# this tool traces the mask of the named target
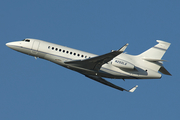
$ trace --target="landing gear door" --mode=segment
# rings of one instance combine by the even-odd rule
[[[32,46],[31,53],[33,54],[37,54],[38,52],[38,50],[40,42],[38,41],[34,41],[33,45]]]

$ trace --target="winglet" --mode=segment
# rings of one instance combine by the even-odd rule
[[[126,49],[129,44],[128,43],[126,44],[121,48],[117,51],[123,52],[125,49]]]
[[[134,92],[138,86],[137,84],[136,86],[129,90],[125,90],[128,92]]]

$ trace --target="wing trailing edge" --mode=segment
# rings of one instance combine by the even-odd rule
[[[116,89],[121,91],[134,92],[138,86],[139,85],[137,85],[131,89],[129,90],[127,90],[112,83],[98,76],[89,75],[85,75],[85,76],[94,80],[108,86]]]

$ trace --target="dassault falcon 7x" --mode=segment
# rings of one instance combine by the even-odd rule
[[[137,87],[137,85],[131,89],[127,90],[112,83],[103,78],[122,79],[159,79],[162,75],[158,72],[168,75],[172,75],[163,67],[163,61],[166,61],[161,59],[170,45],[170,43],[161,40],[157,40],[158,44],[144,52],[138,55],[131,55],[123,53],[126,48],[129,44],[126,44],[118,50],[113,50],[106,54],[100,55],[100,56],[86,52],[78,50],[63,46],[40,40],[27,38],[21,41],[10,42],[5,44],[8,47],[19,52],[27,54],[35,57],[36,58],[42,58],[62,66],[80,73],[87,77],[92,79],[103,84],[119,90],[121,91],[134,92]]]

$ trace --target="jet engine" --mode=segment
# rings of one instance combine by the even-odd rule
[[[124,60],[120,59],[115,59],[112,61],[112,65],[118,67],[118,68],[129,69],[134,69],[134,65]]]

